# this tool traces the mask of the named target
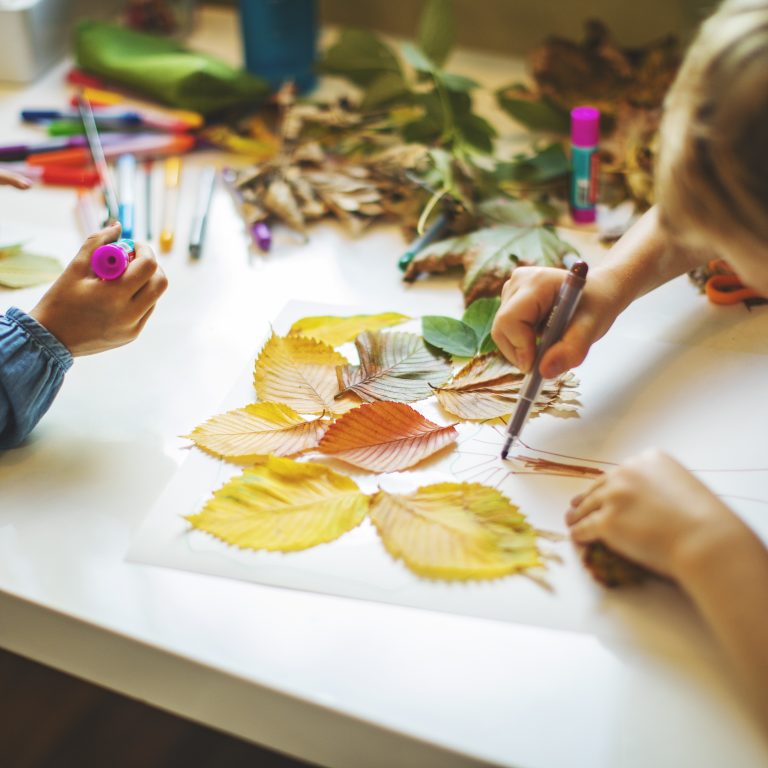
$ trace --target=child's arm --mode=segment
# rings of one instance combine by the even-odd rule
[[[605,258],[603,265],[591,271],[577,311],[563,338],[548,350],[541,361],[541,373],[548,379],[582,363],[591,345],[605,334],[617,317],[634,299],[691,268],[690,256],[681,250],[670,248],[659,224],[656,209],[651,209],[626,233]],[[503,355],[526,372],[534,357],[536,330],[549,313],[565,276],[563,269],[520,267],[515,269],[502,291],[502,302],[493,326],[493,337]]]
[[[134,339],[142,329],[167,285],[167,281],[151,250],[145,246],[137,246],[136,256],[121,279],[108,282],[100,280],[93,275],[90,264],[92,254],[97,246],[116,240],[119,235],[119,225],[113,225],[91,236],[62,274],[28,315],[15,308],[0,318],[0,449],[17,446],[34,427],[53,401],[72,362],[72,357],[102,351],[122,345]]]
[[[575,542],[586,543],[599,540],[615,551],[642,565],[677,581],[690,596],[720,642],[751,692],[764,723],[768,729],[768,613],[765,606],[768,593],[768,551],[757,537],[719,498],[678,463],[663,453],[652,451],[631,460],[602,477],[584,494],[574,499],[566,516]]]

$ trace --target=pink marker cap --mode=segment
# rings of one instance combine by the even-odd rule
[[[597,108],[589,106],[579,106],[571,110],[571,140],[573,145],[579,147],[595,147],[599,142],[599,133],[600,113]]]
[[[131,257],[131,253],[119,245],[113,243],[103,245],[99,247],[93,252],[91,263],[92,269],[95,275],[104,280],[113,280],[119,278],[126,270]]]

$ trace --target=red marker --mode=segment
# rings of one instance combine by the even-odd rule
[[[23,165],[7,164],[0,167],[11,170],[39,183],[47,185],[81,187],[95,187],[99,182],[98,174],[93,166],[80,167],[34,164]]]

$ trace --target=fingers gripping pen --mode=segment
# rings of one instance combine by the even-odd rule
[[[114,280],[121,277],[135,256],[135,245],[133,240],[120,238],[117,242],[103,245],[95,249],[91,261],[92,270],[96,276],[104,280]]]
[[[519,437],[542,387],[543,378],[540,372],[540,365],[544,353],[562,337],[578,305],[585,283],[588,267],[584,261],[577,261],[571,268],[561,288],[553,308],[542,331],[531,369],[523,381],[517,407],[507,427],[507,436],[501,454],[502,459],[506,459],[510,448],[515,440]]]

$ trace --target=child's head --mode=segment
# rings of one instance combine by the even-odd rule
[[[768,295],[768,0],[728,0],[705,22],[690,49],[667,98],[661,132],[661,143],[656,180],[657,200],[662,221],[671,234],[691,246],[726,258],[745,282]]]

